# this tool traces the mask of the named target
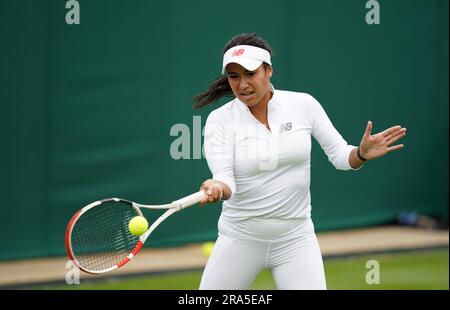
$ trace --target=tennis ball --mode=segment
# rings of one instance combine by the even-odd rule
[[[132,235],[139,236],[146,232],[148,228],[148,223],[146,219],[142,216],[136,216],[132,218],[129,223],[129,229]]]
[[[201,245],[202,254],[207,257],[209,257],[210,256],[215,244],[214,242],[206,242]]]

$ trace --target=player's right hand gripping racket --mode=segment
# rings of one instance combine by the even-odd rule
[[[172,214],[185,208],[196,204],[206,196],[205,192],[203,190],[165,205],[143,205],[130,201],[118,198],[110,198],[94,202],[84,207],[73,216],[68,225],[65,238],[66,248],[69,257],[79,269],[88,273],[97,274],[112,271],[123,266],[137,254],[149,236],[156,227]],[[154,209],[168,209],[157,220],[153,222],[147,231],[139,237],[130,233],[128,226],[130,220],[136,216],[142,216],[141,208]]]

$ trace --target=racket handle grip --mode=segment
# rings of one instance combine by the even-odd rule
[[[176,205],[178,205],[177,206],[179,210],[196,204],[201,201],[201,200],[207,196],[205,192],[202,190],[200,191],[180,199],[173,202],[171,203]]]

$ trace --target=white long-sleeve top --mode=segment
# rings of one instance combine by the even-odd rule
[[[344,170],[354,169],[349,164],[349,155],[354,146],[348,144],[334,127],[319,102],[309,94],[272,89],[273,95],[268,104],[268,118],[270,130],[257,120],[251,113],[246,105],[236,98],[210,113],[206,121],[204,151],[213,179],[223,182],[229,186],[232,192],[231,198],[223,202],[222,215],[236,220],[253,217],[287,219],[309,217],[311,213],[310,194],[310,169],[311,135],[316,139],[327,155],[329,160],[337,169]]]

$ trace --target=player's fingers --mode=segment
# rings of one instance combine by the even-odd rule
[[[387,141],[388,145],[391,144],[395,143],[396,142],[400,139],[404,137],[406,134],[405,132],[401,132],[396,135],[392,137]]]
[[[214,185],[214,200],[217,201],[221,199],[222,193],[222,189],[220,185],[216,183]]]
[[[208,201],[209,203],[214,201],[214,191],[213,186],[210,182],[205,185],[205,189],[204,189],[207,196],[206,199],[207,203]]]
[[[392,146],[387,148],[387,152],[389,152],[401,149],[405,146],[403,144],[399,144],[399,145]]]
[[[212,192],[211,197],[213,202],[217,200],[218,192],[216,187],[214,185],[212,188]]]
[[[370,136],[372,129],[372,122],[369,120],[367,124],[366,129],[364,135],[365,136]]]
[[[218,183],[211,179],[206,181],[202,184],[201,189],[205,192],[207,196],[204,200],[205,203],[211,203],[219,201],[222,197],[223,196],[222,187]]]
[[[199,190],[203,190],[207,196],[199,202],[200,207],[204,207],[205,204],[211,202],[212,202],[211,196],[212,194],[211,183],[210,181],[212,180],[206,180],[202,185]]]
[[[205,189],[205,192],[207,196],[210,196],[212,194],[212,190],[208,185]]]
[[[206,198],[205,197],[206,202],[211,202],[211,199],[212,191],[209,187],[205,187]]]
[[[391,140],[399,136],[401,137],[405,135],[406,133],[406,128],[400,128],[395,130],[385,137],[386,141],[388,141],[390,143],[391,143],[390,140]]]
[[[383,137],[385,137],[385,138],[391,134],[392,133],[401,128],[401,126],[397,125],[392,127],[391,127],[387,129],[382,132]]]
[[[201,187],[205,189],[207,187],[211,184],[212,180],[210,179],[208,179],[203,182]]]

